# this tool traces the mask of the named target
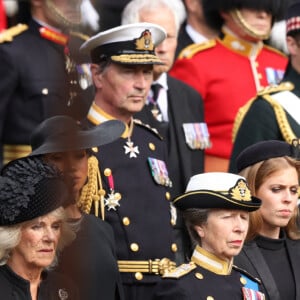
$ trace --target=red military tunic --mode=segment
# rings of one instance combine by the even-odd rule
[[[238,38],[232,34],[226,31],[223,38],[208,41],[202,44],[194,44],[184,49],[175,63],[170,73],[173,76],[184,81],[194,87],[202,96],[204,101],[205,117],[211,137],[212,147],[206,150],[207,154],[228,160],[230,156],[232,148],[232,129],[237,110],[251,98],[255,96],[258,90],[270,84],[278,82],[282,78],[287,62],[286,56],[280,52],[259,42],[254,44]]]

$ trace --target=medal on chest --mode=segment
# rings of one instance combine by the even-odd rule
[[[167,167],[165,162],[161,160],[154,158],[148,157],[148,162],[151,172],[152,176],[154,180],[157,184],[169,187],[172,187],[172,182],[170,178],[169,177]]]
[[[112,210],[116,211],[117,207],[121,206],[120,205],[119,201],[122,199],[121,194],[117,192],[115,192],[114,185],[114,181],[111,169],[107,168],[104,171],[104,175],[106,176],[108,180],[109,190],[110,190],[106,197],[104,199],[104,205],[108,210],[109,212],[112,208]]]
[[[131,158],[137,158],[138,154],[140,153],[137,145],[136,147],[131,139],[132,131],[133,131],[133,127],[134,123],[132,119],[131,119],[128,131],[128,135],[127,140],[124,146],[123,146],[125,150],[125,154],[130,156],[128,157]]]

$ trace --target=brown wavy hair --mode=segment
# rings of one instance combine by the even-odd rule
[[[259,162],[244,169],[238,174],[246,178],[249,187],[253,196],[255,196],[258,190],[268,177],[279,170],[284,169],[288,167],[292,167],[296,169],[298,176],[298,182],[300,178],[300,162],[293,158],[286,156],[278,157]],[[257,236],[261,229],[263,220],[259,208],[259,210],[250,213],[250,217],[249,228],[246,240],[252,240]],[[300,239],[299,218],[299,209],[297,205],[292,217],[284,229],[288,237],[293,240]]]

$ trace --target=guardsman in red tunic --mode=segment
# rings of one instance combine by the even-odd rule
[[[274,49],[264,45],[263,40],[269,37],[272,24],[280,9],[280,0],[241,0],[237,1],[227,0],[208,0],[203,2],[203,6],[207,20],[213,26],[220,28],[220,36],[216,39],[208,41],[202,44],[193,44],[183,49],[170,74],[182,80],[196,88],[203,98],[205,110],[205,117],[211,137],[212,147],[205,152],[205,171],[227,171],[232,147],[232,130],[234,119],[239,108],[264,87],[270,84],[278,83],[282,77],[287,63],[287,58],[281,53]]]

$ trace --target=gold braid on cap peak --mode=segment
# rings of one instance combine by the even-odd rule
[[[91,210],[92,204],[94,201],[95,214],[98,218],[99,212],[99,203],[100,201],[101,215],[103,221],[105,217],[104,212],[104,199],[105,191],[102,186],[102,182],[100,173],[98,160],[95,156],[91,156],[88,160],[88,181],[82,189],[80,197],[77,203],[78,207],[85,213],[89,214]]]

